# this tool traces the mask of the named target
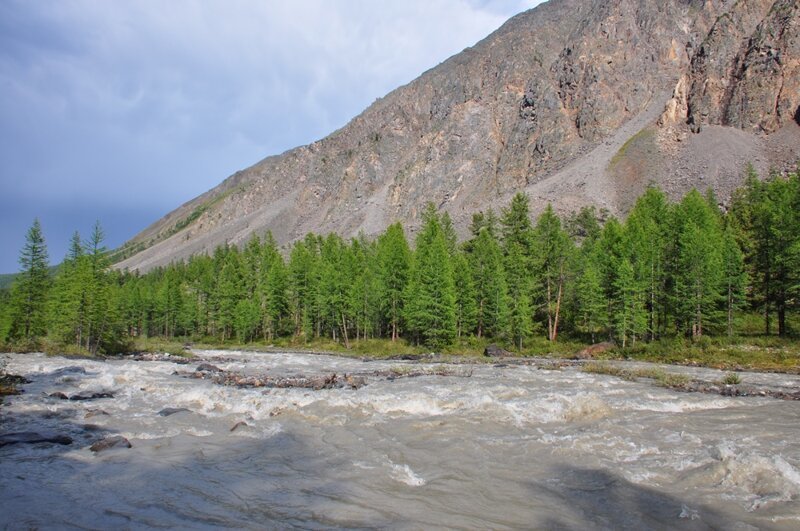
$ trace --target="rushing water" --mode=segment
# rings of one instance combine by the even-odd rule
[[[800,403],[766,398],[735,398],[669,391],[649,384],[584,373],[575,368],[554,371],[525,366],[475,366],[471,377],[429,376],[391,380],[374,379],[361,389],[240,389],[173,374],[194,367],[161,362],[71,360],[40,355],[8,355],[7,371],[30,378],[23,395],[7,398],[2,410],[1,433],[29,431],[65,434],[75,439],[73,445],[19,444],[0,447],[0,526],[11,528],[129,528],[152,527],[208,528],[255,527],[282,528],[371,527],[422,528],[791,529],[800,529]],[[404,362],[369,362],[317,355],[204,352],[198,354],[225,370],[278,375],[348,373],[390,369]],[[95,454],[87,448],[95,441],[119,433],[133,444]],[[112,391],[115,397],[84,401],[58,400],[48,394]],[[798,377],[748,374],[743,377],[797,388]],[[169,416],[157,414],[166,407],[189,409]],[[240,420],[249,424],[230,431]],[[697,369],[704,378],[715,374]]]

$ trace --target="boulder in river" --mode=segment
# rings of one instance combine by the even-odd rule
[[[91,418],[97,416],[110,416],[108,415],[110,414],[103,410],[93,410],[95,409],[87,411],[87,412],[84,417],[86,419]]]
[[[67,395],[62,392],[55,392],[49,394],[48,397],[51,398],[59,399],[64,400],[68,400],[69,398]]]
[[[491,357],[505,357],[512,356],[512,353],[503,349],[496,344],[490,344],[485,348],[484,352],[484,356]]]
[[[72,444],[73,440],[69,436],[54,434],[44,434],[33,432],[18,432],[14,433],[9,433],[0,435],[0,447],[15,444],[28,444],[45,443],[67,445]]]
[[[95,453],[114,448],[131,448],[132,446],[130,442],[125,437],[118,435],[116,435],[97,441],[90,446],[90,450]]]

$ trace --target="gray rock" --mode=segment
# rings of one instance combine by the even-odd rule
[[[33,444],[44,443],[66,445],[72,444],[73,440],[70,436],[55,434],[45,434],[33,432],[14,432],[0,435],[0,447],[16,444]]]
[[[271,230],[280,246],[300,238],[307,232],[375,235],[397,220],[412,231],[420,225],[420,211],[429,200],[450,214],[462,238],[475,211],[505,206],[516,191],[530,194],[534,216],[550,202],[563,215],[589,204],[623,215],[650,181],[661,186],[674,198],[693,188],[713,187],[723,202],[741,180],[745,159],[764,161],[758,170],[792,168],[796,162],[800,131],[794,122],[800,105],[798,0],[705,1],[671,0],[552,0],[516,16],[488,37],[378,100],[343,128],[316,142],[265,159],[229,177],[218,186],[173,211],[138,234],[126,245],[144,248],[116,266],[144,271]],[[697,152],[712,164],[707,170],[696,159]]]
[[[196,368],[196,372],[223,372],[223,370],[216,366],[212,364],[208,363],[202,363]]]
[[[113,392],[103,391],[104,392],[86,393],[80,393],[69,397],[69,401],[82,401],[99,399],[114,398]]]
[[[495,344],[490,344],[485,348],[484,352],[484,356],[491,357],[504,357],[513,356],[513,353],[505,350]]]
[[[114,448],[131,448],[132,446],[130,442],[125,437],[117,435],[118,436],[113,436],[97,441],[90,446],[90,451],[97,453]]]
[[[169,407],[165,408],[158,412],[158,415],[166,417],[179,413],[186,412],[192,412],[186,408],[175,408]]]

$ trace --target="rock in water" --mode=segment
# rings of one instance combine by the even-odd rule
[[[18,432],[0,435],[0,447],[15,444],[27,444],[46,443],[66,445],[72,444],[73,440],[70,436],[51,434],[42,434],[34,432]]]
[[[98,392],[96,393],[80,393],[69,397],[69,400],[74,401],[81,401],[98,399],[109,398],[114,398],[113,393],[109,392]]]
[[[485,348],[484,355],[488,357],[505,357],[512,356],[512,353],[503,349],[495,344],[490,344]]]
[[[202,363],[196,368],[196,372],[223,372],[223,370],[216,366],[208,363]]]
[[[167,417],[178,413],[185,412],[190,412],[190,410],[186,408],[173,408],[169,407],[165,408],[158,412],[159,416]]]
[[[247,422],[243,421],[238,421],[230,430],[230,432],[233,432],[240,428],[249,428],[250,426]]]
[[[90,446],[90,450],[95,453],[114,448],[131,448],[132,446],[130,442],[125,437],[117,435],[118,436],[113,436],[97,441]]]

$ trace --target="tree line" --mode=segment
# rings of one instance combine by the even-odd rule
[[[563,335],[588,341],[611,340],[623,347],[663,338],[734,334],[737,313],[754,310],[763,316],[765,334],[789,335],[788,313],[797,310],[800,287],[800,179],[797,173],[760,180],[751,168],[744,185],[734,193],[727,209],[722,209],[713,194],[692,190],[677,202],[671,202],[661,190],[652,186],[638,199],[624,222],[588,207],[562,220],[549,204],[533,223],[527,196],[518,193],[498,215],[490,210],[473,215],[469,238],[460,244],[449,215],[428,204],[412,248],[401,223],[393,224],[375,239],[310,234],[282,251],[270,233],[253,237],[243,246],[220,245],[211,255],[202,255],[142,274],[111,269],[99,224],[86,242],[75,233],[68,254],[54,277],[47,273],[47,251],[38,221],[33,223],[20,256],[21,273],[10,291],[0,298],[0,339],[15,342],[44,338],[92,352],[120,349],[132,337],[205,338],[243,343],[287,337],[308,341],[326,336],[349,347],[352,341],[380,338],[442,348],[468,338],[485,338],[521,349],[537,334],[555,342]]]

